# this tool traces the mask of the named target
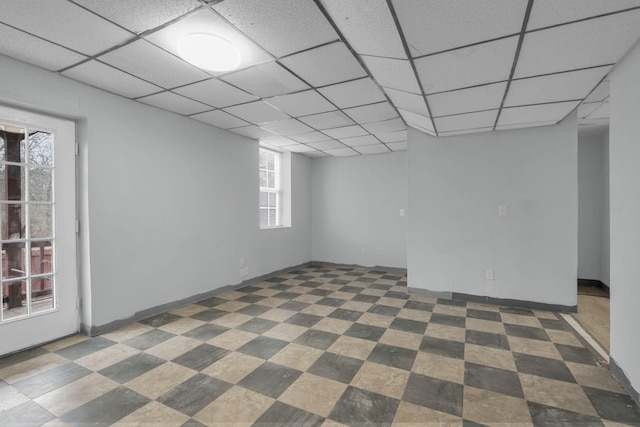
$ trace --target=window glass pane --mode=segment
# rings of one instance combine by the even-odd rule
[[[39,165],[52,166],[53,162],[53,136],[49,133],[43,131],[33,130],[29,130],[29,141],[28,145],[29,153],[29,163]]]
[[[268,199],[269,193],[262,191],[260,193],[260,207],[268,207]]]
[[[25,201],[25,174],[24,167],[15,165],[0,164],[0,200],[6,200]]]
[[[19,128],[9,125],[3,125],[4,129],[0,129],[0,161],[7,161],[11,162],[24,163],[25,154],[24,143],[24,139],[25,129]]]
[[[266,169],[267,165],[267,155],[264,151],[260,150],[259,157],[259,168],[262,169]]]
[[[52,273],[52,241],[34,241],[31,245],[31,274],[34,275]]]
[[[53,170],[48,168],[30,168],[29,175],[29,193],[30,201],[39,201],[52,202],[52,176]]]
[[[34,313],[50,310],[54,308],[53,291],[53,286],[54,276],[44,276],[46,277],[31,278],[31,312]]]
[[[29,205],[29,214],[30,234],[31,238],[48,238],[53,237],[53,205],[45,204],[38,204],[34,203]]]
[[[269,209],[269,225],[272,226],[273,226],[277,225],[276,220],[276,210],[274,209]]]
[[[268,214],[267,209],[260,209],[260,227],[267,227],[268,225]]]
[[[275,173],[270,171],[271,172],[267,172],[267,181],[268,179],[267,186],[269,188],[275,188]]]
[[[13,240],[25,238],[24,215],[25,209],[23,204],[7,204],[4,203],[0,204],[1,230],[0,238],[3,240]]]
[[[267,187],[267,172],[262,170],[259,171],[260,179],[260,187]]]
[[[25,242],[6,242],[2,244],[2,279],[6,279],[22,277],[26,276]]]
[[[268,193],[269,197],[269,207],[276,207],[276,194],[274,193]]]
[[[268,170],[272,171],[275,170],[275,155],[271,153],[270,152],[267,158],[267,166]]]
[[[2,286],[2,318],[5,320],[10,319],[28,314],[26,303],[26,281],[13,281],[15,282],[3,283]]]

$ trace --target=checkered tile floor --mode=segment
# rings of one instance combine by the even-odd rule
[[[311,266],[167,313],[94,338],[77,336],[0,360],[0,426],[21,425],[133,424],[164,425],[319,425],[326,426],[353,425],[611,425],[621,423],[640,425],[640,411],[616,382],[554,313],[412,296],[406,294],[406,278],[395,272]]]

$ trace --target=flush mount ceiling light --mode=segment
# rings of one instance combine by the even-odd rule
[[[180,56],[188,62],[200,68],[212,71],[229,71],[235,69],[240,65],[241,59],[240,53],[236,47],[228,41],[216,35],[204,33],[194,33],[182,36],[178,42],[177,49]]]

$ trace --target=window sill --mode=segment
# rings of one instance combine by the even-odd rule
[[[283,225],[279,226],[274,226],[264,227],[260,227],[260,230],[264,230],[283,229],[291,228],[291,226],[289,225]]]

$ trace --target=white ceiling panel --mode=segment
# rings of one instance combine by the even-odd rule
[[[610,93],[610,89],[609,82],[608,78],[598,85],[598,86],[585,100],[585,102],[597,102],[602,101],[609,97]]]
[[[339,149],[325,150],[324,152],[332,156],[337,157],[347,157],[359,155],[359,153],[351,148],[341,148]]]
[[[339,128],[329,129],[322,132],[334,138],[345,138],[358,136],[367,135],[368,132],[361,127],[357,125],[349,126]]]
[[[345,148],[345,145],[338,141],[332,140],[326,140],[328,141],[324,141],[312,143],[307,144],[309,145],[309,146],[319,150],[325,150],[332,149]]]
[[[380,144],[380,141],[372,135],[366,135],[364,136],[355,137],[349,138],[344,138],[340,139],[341,142],[351,147],[366,145]]]
[[[229,113],[251,123],[260,123],[278,120],[288,119],[290,117],[263,101],[256,101],[249,103],[225,108],[224,110]]]
[[[260,143],[267,144],[274,147],[278,147],[290,145],[294,145],[298,142],[283,136],[277,135],[267,137],[263,138],[260,138]]]
[[[463,130],[454,131],[440,132],[437,134],[440,136],[451,136],[460,135],[471,134],[489,132],[493,130],[493,126],[489,127]]]
[[[396,118],[394,119],[365,124],[363,126],[369,133],[376,134],[394,132],[404,130],[406,130],[406,127],[401,118]]]
[[[407,144],[406,139],[405,141],[388,143],[386,144],[388,148],[389,148],[393,151],[402,151],[407,150]]]
[[[142,1],[120,0],[75,0],[75,2],[87,8],[111,21],[116,23],[135,33],[140,33],[166,23],[178,17],[195,9],[202,5],[196,0],[148,0]]]
[[[321,130],[342,127],[355,124],[350,118],[340,111],[333,111],[324,113],[301,117],[299,119],[313,128]]]
[[[130,98],[135,98],[162,91],[162,88],[132,76],[105,64],[92,60],[67,70],[61,74],[75,80]]]
[[[298,142],[307,143],[311,143],[321,141],[325,141],[331,139],[330,137],[324,134],[317,131],[309,132],[300,134],[290,135],[288,137]]]
[[[406,59],[405,51],[394,21],[387,4],[386,0],[321,0],[321,2],[343,35],[356,52],[360,54]],[[371,31],[372,27],[376,30]]]
[[[221,110],[214,110],[190,116],[193,117],[192,118],[202,122],[210,124],[219,128],[226,129],[248,126],[250,123],[233,116]]]
[[[283,135],[287,135],[303,133],[313,131],[313,129],[306,125],[295,119],[284,119],[286,120],[281,120],[264,123],[259,126],[261,127],[275,133]]]
[[[519,37],[511,37],[495,41],[418,59],[415,62],[424,90],[427,94],[506,80],[509,76],[512,66]]]
[[[578,108],[578,119],[586,118],[587,117],[596,110],[600,107],[601,103],[599,102],[594,102],[592,103],[584,103],[579,105]]]
[[[462,0],[395,0],[393,4],[408,43],[412,47],[412,56],[424,55],[509,35],[519,34],[523,23],[527,4],[527,0],[476,0],[472,1]]]
[[[243,127],[229,129],[230,131],[249,138],[256,139],[261,139],[269,137],[274,135],[274,134],[266,130],[254,125]]]
[[[616,63],[638,39],[640,24],[640,9],[629,12],[621,13],[525,34],[523,43],[514,77],[518,78],[602,65]]]
[[[46,41],[2,24],[0,26],[0,54],[4,55],[50,70],[55,71],[69,66],[85,59],[85,56]]]
[[[500,108],[506,86],[506,82],[500,82],[481,86],[436,94],[427,96],[431,111],[434,116],[441,116]]]
[[[557,122],[561,120],[579,104],[579,100],[575,102],[561,102],[557,103],[518,107],[504,108],[501,113],[498,125],[506,125],[526,123],[544,122],[553,121]]]
[[[222,76],[221,79],[230,83],[250,93],[263,98],[295,92],[310,88],[303,82],[276,62],[269,62],[254,67]]]
[[[363,61],[374,78],[381,86],[404,91],[418,94],[422,93],[412,67],[408,60],[402,60],[369,56],[362,56]]]
[[[138,40],[132,43],[101,56],[100,60],[124,71],[165,88],[171,88],[184,85],[209,78],[208,74],[161,49],[143,40]]]
[[[532,30],[553,25],[556,25],[618,11],[634,7],[640,7],[640,0],[609,0],[605,1],[597,0],[535,0],[533,5],[528,24],[527,30]]]
[[[436,129],[440,132],[456,131],[461,130],[485,128],[494,126],[498,110],[492,110],[490,111],[486,111],[471,113],[435,118]]]
[[[297,143],[296,144],[287,146],[281,146],[282,149],[293,152],[301,153],[312,152],[316,151],[315,149],[306,145]]]
[[[180,95],[167,91],[137,99],[140,102],[185,115],[189,115],[199,113],[211,109],[211,107],[184,97]]]
[[[399,111],[402,117],[408,125],[412,127],[432,134],[435,132],[433,126],[432,119],[428,118],[429,117],[419,115],[412,112],[407,111],[399,109]]]
[[[294,1],[286,0],[226,0],[214,6],[215,10],[257,43],[277,57],[279,57],[313,47],[334,40],[338,40],[338,36],[324,16],[312,0],[298,0]]]
[[[192,84],[175,89],[173,91],[201,102],[220,108],[257,100],[258,98],[217,79],[211,79]]]
[[[610,70],[611,66],[606,66],[582,70],[517,80],[512,81],[504,106],[514,106],[530,104],[546,103],[567,100],[584,99],[587,95]]]
[[[335,110],[336,108],[329,102],[315,91],[311,90],[306,91],[293,94],[277,96],[266,100],[268,102],[283,111],[295,117],[308,115]]]
[[[384,94],[380,90],[376,84],[369,78],[366,78],[320,88],[319,90],[324,96],[340,108],[346,108],[379,102],[385,100]]]
[[[426,104],[425,99],[422,95],[418,95],[389,88],[385,88],[385,91],[397,109],[401,109],[425,116],[429,116]]]
[[[374,145],[359,146],[354,149],[357,151],[361,154],[376,154],[387,153],[391,151],[391,150],[387,148],[384,144],[376,144]]]
[[[374,104],[346,109],[343,111],[347,114],[355,121],[360,124],[386,120],[398,117],[396,110],[387,102],[383,102]]]
[[[183,19],[145,37],[148,40],[177,56],[177,43],[180,38],[187,34],[202,32],[203,33],[212,33],[224,38],[236,46],[241,53],[241,63],[239,68],[243,68],[273,59],[270,55],[244,36],[236,29],[218,16],[209,9],[205,9]],[[222,74],[211,71],[209,73],[213,75],[217,75]]]
[[[505,125],[500,125],[496,126],[496,130],[507,130],[527,128],[536,127],[549,126],[554,125],[558,122],[555,120],[551,121],[540,122],[530,123],[525,123]]]
[[[337,42],[300,53],[281,59],[282,64],[308,83],[315,86],[323,86],[367,76],[366,73],[355,58],[342,42]]]
[[[375,135],[379,140],[389,145],[389,143],[406,142],[407,138],[407,130],[403,130],[399,131],[377,134]]]
[[[320,151],[315,151],[311,152],[307,152],[303,153],[305,155],[303,156],[314,158],[326,157],[330,157],[327,153]]]

